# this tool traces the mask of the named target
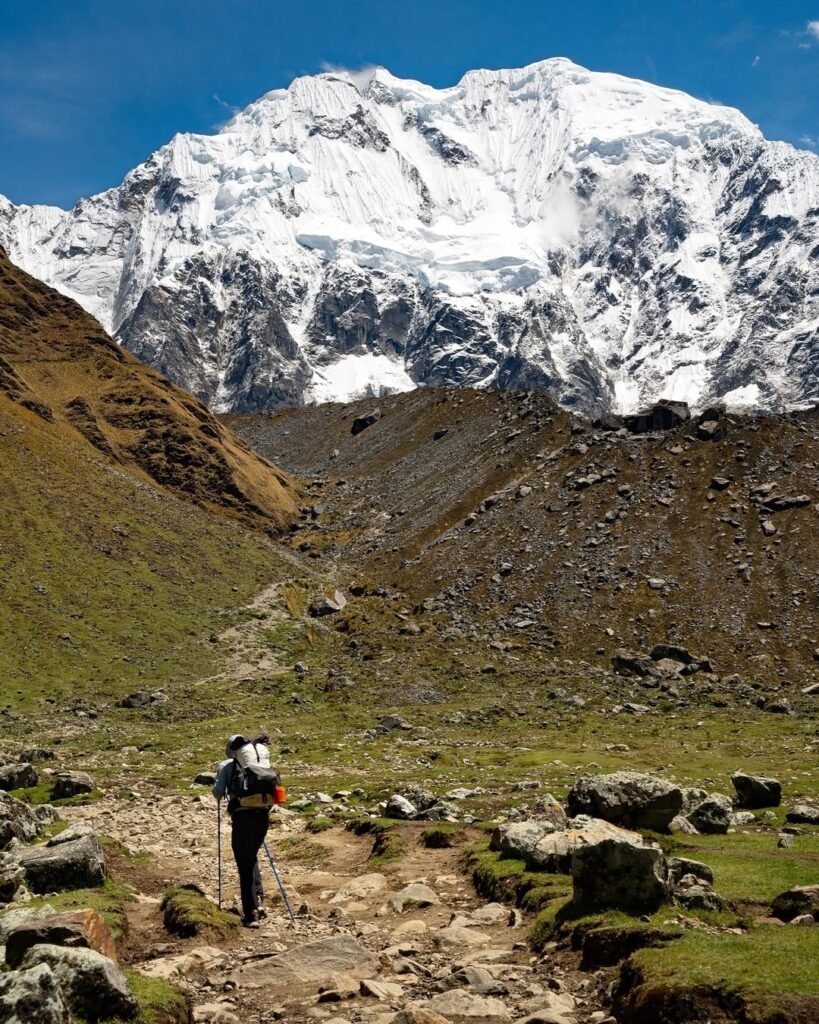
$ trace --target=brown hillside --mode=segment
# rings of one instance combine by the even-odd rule
[[[723,440],[700,440],[695,420],[670,431],[636,435],[580,424],[540,395],[428,389],[386,399],[260,416],[230,417],[231,425],[261,453],[273,453],[290,472],[317,479],[292,542],[310,555],[344,565],[350,581],[359,576],[404,596],[404,619],[390,612],[395,629],[404,629],[409,607],[424,637],[436,631],[490,659],[505,650],[510,656],[577,659],[608,670],[619,647],[645,653],[661,642],[680,644],[713,661],[716,672],[696,676],[706,687],[739,671],[768,691],[784,687],[792,694],[819,678],[819,505],[819,417],[814,413],[760,419],[722,415]],[[354,436],[352,421],[379,405],[383,417]]]
[[[200,403],[120,348],[78,304],[20,271],[0,250],[0,395],[36,413],[61,434],[80,435],[103,455],[183,497],[209,508],[227,512],[249,525],[271,531],[283,529],[296,513],[293,483],[271,463],[254,453]]]

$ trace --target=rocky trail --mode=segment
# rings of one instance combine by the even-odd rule
[[[419,841],[423,826],[411,822],[401,827],[402,855],[383,866],[371,868],[372,839],[338,827],[308,838],[303,818],[287,812],[276,815],[268,839],[297,920],[291,925],[262,851],[261,863],[268,915],[258,931],[244,930],[228,942],[174,938],[163,928],[159,897],[169,885],[196,883],[214,900],[217,895],[216,811],[211,796],[138,798],[128,810],[105,800],[67,812],[71,821],[87,823],[121,843],[127,855],[119,861],[122,877],[140,890],[128,909],[129,928],[123,959],[144,974],[174,982],[191,996],[195,1021],[216,1024],[309,1019],[387,1024],[399,1011],[406,1022],[531,1020],[540,1024],[567,1024],[608,1020],[594,976],[580,973],[564,952],[532,956],[524,915],[510,907],[480,900],[464,870],[462,849],[428,849]],[[238,885],[229,848],[229,827],[223,822],[224,906],[238,905]],[[301,853],[279,853],[281,845],[298,850],[293,838],[301,837]]]

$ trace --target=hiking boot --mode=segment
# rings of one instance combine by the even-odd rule
[[[258,918],[259,921],[265,920],[268,916],[267,912],[262,905],[259,905],[257,912]]]
[[[259,913],[255,910],[251,915],[242,919],[242,924],[244,928],[259,929],[260,926],[259,919]]]

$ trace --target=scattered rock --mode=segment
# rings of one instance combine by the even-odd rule
[[[322,617],[335,614],[342,610],[347,604],[347,599],[339,590],[335,589],[320,594],[313,599],[309,608],[309,614],[313,617]]]
[[[819,806],[815,806],[806,804],[799,804],[790,809],[786,814],[786,821],[797,824],[804,824],[819,825]]]
[[[403,913],[405,909],[424,908],[440,904],[440,899],[433,889],[426,885],[419,883],[412,883],[393,895],[389,902],[396,913]]]
[[[230,977],[244,988],[277,988],[287,990],[298,984],[322,985],[330,988],[348,987],[351,980],[359,981],[374,972],[375,964],[371,954],[350,935],[342,934],[296,946],[282,953],[256,959],[238,968]]]
[[[91,793],[95,788],[94,783],[88,774],[76,771],[66,771],[57,774],[51,794],[51,799],[64,799],[83,794]]]
[[[360,983],[360,992],[362,996],[374,998],[380,1001],[386,1001],[403,998],[404,993],[403,987],[399,984],[378,979],[363,979]]]
[[[510,1020],[510,1012],[504,1003],[495,998],[478,996],[458,987],[447,992],[434,996],[425,1004],[428,1009],[454,1022],[477,1019],[486,1020]]]
[[[380,408],[377,408],[368,413],[357,417],[353,421],[351,428],[351,435],[356,436],[381,419],[382,413]]]
[[[719,911],[725,909],[725,902],[713,889],[710,883],[692,874],[688,874],[683,876],[675,886],[673,894],[674,901],[683,908],[691,910]]]
[[[674,857],[668,860],[669,878],[675,884],[684,876],[689,875],[713,885],[714,877],[711,867],[699,861],[687,858]]]
[[[781,802],[782,788],[780,782],[774,779],[751,775],[738,770],[730,777],[737,794],[737,802],[740,807],[748,809],[756,809],[779,806]]]
[[[771,910],[771,915],[784,921],[789,922],[798,916],[806,914],[811,914],[815,920],[819,921],[819,885],[808,885],[795,887],[777,896],[773,902]]]
[[[11,902],[20,887],[24,876],[24,871],[16,859],[5,853],[0,853],[0,904]]]
[[[642,845],[642,839],[638,834],[626,830],[606,820],[592,818],[585,815],[579,815],[569,821],[566,828],[546,834],[535,846],[527,860],[530,866],[536,869],[554,873],[570,873],[573,855],[578,848],[594,845],[607,840],[613,840]]]
[[[39,781],[38,773],[32,764],[27,763],[0,765],[0,790],[8,791],[33,787],[37,785]]]
[[[401,820],[409,820],[415,817],[418,813],[417,807],[404,797],[398,794],[394,794],[388,799],[385,811],[386,817]]]
[[[616,673],[622,675],[636,675],[642,677],[658,675],[658,671],[652,659],[623,648],[616,650],[611,659],[613,668]]]
[[[731,823],[732,804],[730,799],[723,795],[714,793],[710,795],[693,809],[688,815],[688,819],[701,834],[722,834],[726,833]]]

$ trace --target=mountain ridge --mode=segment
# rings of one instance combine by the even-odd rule
[[[819,157],[768,141],[740,112],[616,75],[587,71],[560,57],[519,69],[471,71],[447,90],[396,78],[383,69],[304,76],[248,105],[212,136],[177,135],[114,188],[81,202],[70,212],[0,203],[0,239],[24,268],[77,298],[131,350],[219,411],[251,411],[433,385],[537,387],[583,412],[630,411],[661,396],[687,400],[698,406],[725,397],[731,404],[777,410],[808,407],[819,401],[815,343],[819,322]]]

